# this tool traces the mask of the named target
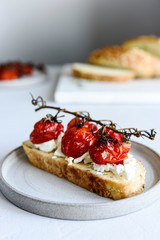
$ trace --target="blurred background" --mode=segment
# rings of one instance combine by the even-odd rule
[[[0,0],[0,27],[1,31],[0,38],[0,62],[11,60],[19,60],[48,63],[49,64],[59,64],[76,61],[85,61],[88,55],[93,49],[102,47],[106,45],[120,44],[125,40],[142,34],[146,35],[151,34],[160,35],[160,16],[159,12],[160,8],[160,0],[136,0],[132,1],[124,0],[42,0]]]

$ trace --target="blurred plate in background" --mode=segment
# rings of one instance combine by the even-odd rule
[[[36,70],[34,70],[32,74],[29,76],[24,76],[20,78],[18,78],[14,80],[8,80],[2,81],[1,79],[0,84],[0,88],[3,87],[20,87],[27,86],[42,82],[46,80],[46,74],[41,72],[42,71]]]

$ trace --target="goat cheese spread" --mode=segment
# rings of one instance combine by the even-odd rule
[[[58,148],[59,145],[61,145],[61,140],[64,134],[65,133],[61,133],[58,137],[57,139],[53,139],[49,141],[39,144],[33,144],[35,147],[42,151],[46,152],[50,152]]]
[[[97,171],[97,172],[104,173],[110,171],[114,173],[116,175],[124,177],[127,180],[129,180],[133,178],[135,174],[136,159],[130,154],[128,154],[128,158],[124,160],[124,164],[117,164],[119,165],[113,164],[109,164],[109,163],[105,165],[101,165],[99,164],[93,163],[93,169]]]
[[[111,172],[116,175],[122,177],[123,177],[127,180],[129,180],[133,178],[135,174],[136,159],[130,154],[128,152],[128,158],[124,160],[124,164],[117,164],[119,165],[114,164],[110,164],[108,163],[105,165],[98,164],[94,163],[90,157],[89,152],[87,152],[80,157],[74,159],[73,157],[68,157],[63,154],[61,150],[61,140],[64,134],[65,133],[61,133],[56,140],[51,140],[41,144],[34,144],[35,147],[43,151],[48,152],[55,151],[53,157],[52,156],[53,160],[56,156],[65,158],[65,159],[68,163],[68,165],[72,165],[72,163],[79,163],[83,161],[84,164],[86,164],[90,163],[93,170],[97,172],[95,173],[99,176],[105,174],[105,172]]]

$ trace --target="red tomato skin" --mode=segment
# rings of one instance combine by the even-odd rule
[[[115,131],[106,127],[103,132],[106,133],[106,136],[111,137],[115,139],[120,143],[118,144],[122,144],[121,137],[122,137],[122,133],[113,132]],[[102,133],[102,129],[101,130],[100,128],[99,133]]]
[[[49,141],[53,139],[57,139],[60,134],[60,133],[64,131],[64,126],[60,123],[56,122],[52,122],[48,121],[44,122],[45,118],[43,118],[34,125],[34,129],[30,135],[30,141],[34,144],[40,144]]]
[[[28,64],[23,64],[22,69],[24,75],[31,75],[33,71],[33,67]]]
[[[122,134],[120,133],[114,132],[113,130],[109,129],[109,133],[113,139],[117,140],[117,144],[119,145],[123,145],[119,147],[123,147],[122,148],[123,153],[128,153],[130,149],[131,145],[130,141],[129,143],[123,143],[122,140]]]
[[[17,62],[12,63],[8,64],[0,65],[0,80],[6,81],[7,80],[14,80],[24,75],[31,75],[33,70],[33,67],[29,64],[25,64]]]
[[[93,132],[94,134],[97,133],[98,129],[96,125],[97,124],[89,123],[91,122],[87,122],[82,126],[86,128],[91,132],[92,132],[92,128],[93,128]],[[69,129],[76,126],[76,118],[74,118],[68,123],[67,128],[68,129]],[[82,122],[82,119],[78,117],[77,118],[77,122],[80,123]]]
[[[90,148],[89,153],[92,160],[97,164],[101,164],[106,165],[107,163],[114,164],[123,164],[123,161],[128,157],[127,154],[129,151],[131,143],[125,143],[121,146],[115,146],[114,143],[108,141],[104,141],[101,139],[99,139],[99,140],[95,142],[95,144]]]
[[[67,128],[68,129],[69,129],[76,126],[75,123],[76,125],[76,118],[74,118],[68,123]],[[77,118],[77,122],[80,123],[83,121],[78,117]]]
[[[86,128],[84,127],[72,127],[68,129],[67,129],[62,139],[61,147],[61,151],[68,157],[78,158],[88,151],[90,147],[94,144],[95,140],[96,140],[92,133]]]
[[[5,69],[1,71],[0,74],[0,80],[6,81],[7,80],[13,80],[18,78],[19,76],[17,71],[13,69],[9,70],[7,69]]]

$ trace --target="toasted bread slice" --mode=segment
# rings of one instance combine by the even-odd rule
[[[89,79],[93,80],[108,81],[125,82],[131,80],[135,75],[133,71],[122,69],[116,69],[104,67],[92,65],[91,64],[79,63],[74,63],[72,66],[73,75],[76,77],[81,78]]]
[[[89,58],[89,63],[94,64],[100,65],[108,67],[118,68],[129,69],[135,72],[136,77],[147,78],[151,77],[155,75],[155,73],[160,65],[160,63],[159,59],[153,56],[141,49],[137,48],[126,48],[122,46],[115,46],[111,47],[106,47],[102,49],[97,50],[92,53]]]
[[[34,148],[30,141],[24,141],[23,146],[24,150],[29,160],[34,166],[53,174],[66,179],[75,184],[99,195],[103,197],[108,197],[116,200],[133,196],[142,192],[144,186],[145,180],[145,170],[140,161],[136,161],[136,172],[135,177],[130,180],[127,180],[121,177],[115,175],[111,172],[107,172],[104,174],[99,176],[96,171],[91,168],[91,164],[77,163],[73,163],[72,165],[68,165],[68,162],[62,157],[52,158],[54,155],[54,153],[47,153]]]

